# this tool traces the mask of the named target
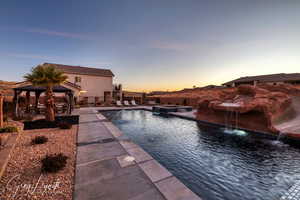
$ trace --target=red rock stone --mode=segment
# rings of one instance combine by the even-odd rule
[[[159,99],[161,104],[184,104],[193,106],[198,109],[196,119],[217,123],[225,124],[226,122],[234,127],[236,124],[240,127],[254,130],[270,132],[278,132],[274,126],[274,121],[282,116],[285,111],[290,107],[292,101],[291,96],[296,95],[300,95],[300,87],[287,84],[274,85],[264,84],[260,84],[255,87],[250,85],[242,85],[236,88],[207,88],[203,89],[199,88],[174,92],[162,95],[157,95],[150,98]],[[221,105],[223,102],[232,103],[237,103],[241,105],[240,107],[228,108]],[[232,116],[230,120],[228,116],[228,111],[234,112],[238,112],[238,123]]]
[[[237,91],[234,91],[226,96],[222,98],[215,99],[214,97],[210,97],[199,101],[198,113],[197,114],[197,119],[212,122],[236,126],[248,129],[261,131],[272,132],[279,132],[274,128],[273,121],[276,120],[291,104],[291,98],[288,94],[281,92],[273,92],[263,88],[261,88],[258,86],[242,85],[237,88]],[[221,104],[224,102],[231,103],[235,103],[241,105],[238,107],[228,107]],[[236,117],[229,117],[229,115],[236,115],[238,112],[238,121]],[[281,90],[286,92],[287,90]],[[225,98],[230,96],[231,98]],[[232,98],[234,94],[235,96]]]

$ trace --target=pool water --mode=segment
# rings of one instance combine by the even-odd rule
[[[142,110],[133,110],[129,111],[106,111],[101,113],[109,119],[132,140],[138,144],[171,172],[195,193],[205,200],[274,200],[279,198],[283,194],[300,179],[300,150],[277,141],[273,141],[251,133],[244,133],[242,134],[238,131],[227,131],[221,128],[213,126],[201,124],[196,122],[175,117],[170,117],[155,115],[151,112]]]

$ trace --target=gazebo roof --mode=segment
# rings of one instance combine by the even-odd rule
[[[23,86],[15,88],[13,89],[16,91],[29,91],[36,92],[34,91],[39,92],[44,92],[46,91],[46,87],[40,86],[26,85],[28,86]],[[57,85],[59,86],[54,86],[53,88],[53,92],[58,93],[72,92],[72,90],[61,85]]]

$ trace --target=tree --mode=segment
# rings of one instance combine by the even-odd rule
[[[45,100],[46,108],[46,114],[45,116],[46,120],[50,121],[54,121],[55,119],[54,106],[53,87],[62,83],[67,80],[67,76],[63,75],[63,72],[56,69],[53,65],[49,64],[42,64],[44,65],[39,65],[36,67],[32,69],[31,73],[29,73],[24,76],[25,80],[30,82],[35,86],[41,86],[46,87],[46,102]]]

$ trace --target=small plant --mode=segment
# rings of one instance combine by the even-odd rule
[[[66,122],[63,122],[59,123],[59,128],[62,129],[71,129],[72,128],[72,124]]]
[[[48,140],[48,138],[44,136],[37,136],[31,140],[31,144],[33,145],[38,144],[43,144],[47,142]]]
[[[61,153],[58,154],[50,155],[45,156],[41,161],[42,163],[42,172],[51,173],[55,173],[59,171],[65,167],[67,162],[68,157],[64,155]]]
[[[23,120],[23,117],[19,116],[13,116],[12,120],[13,119],[15,121],[19,121]]]
[[[0,133],[9,133],[18,132],[18,128],[14,126],[8,126],[6,127],[0,128]]]
[[[32,115],[27,115],[22,118],[26,121],[33,121],[33,119],[34,119]]]

